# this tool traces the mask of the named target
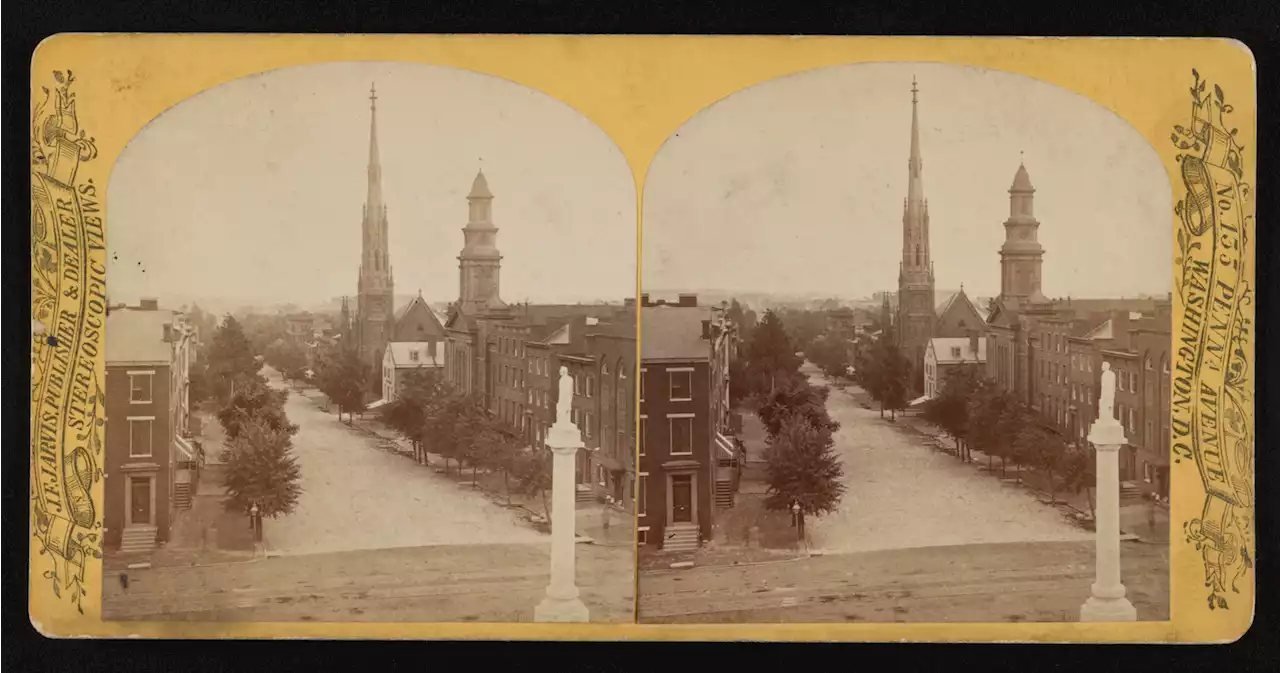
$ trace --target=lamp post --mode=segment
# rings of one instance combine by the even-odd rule
[[[548,432],[547,443],[553,453],[550,580],[543,600],[534,609],[535,622],[587,622],[589,617],[588,609],[581,600],[575,582],[575,531],[576,527],[574,461],[577,451],[584,446],[580,431],[570,418],[570,411],[573,394],[573,382],[566,367],[561,366],[559,373],[559,390],[556,421]]]
[[[803,543],[804,539],[804,523],[802,509],[798,500],[794,500],[791,509],[797,530],[798,542]]]
[[[254,542],[259,544],[262,540],[262,531],[260,514],[260,510],[256,501],[251,507],[250,511],[251,519],[251,526],[253,530]]]
[[[1136,609],[1126,597],[1126,590],[1121,580],[1119,510],[1119,449],[1126,441],[1123,426],[1113,417],[1115,382],[1116,375],[1104,361],[1102,368],[1098,418],[1091,427],[1088,439],[1096,448],[1096,491],[1095,536],[1096,540],[1095,581],[1091,587],[1091,596],[1081,607],[1081,622],[1119,622],[1136,620]]]

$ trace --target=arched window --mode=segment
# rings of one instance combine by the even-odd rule
[[[919,244],[915,244],[915,263],[918,267],[921,263],[921,255],[920,248]]]

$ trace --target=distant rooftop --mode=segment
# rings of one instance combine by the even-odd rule
[[[642,313],[642,334],[641,347],[643,360],[706,360],[710,358],[710,345],[703,337],[703,321],[712,319],[711,309],[704,307],[681,307],[670,304],[643,308]]]

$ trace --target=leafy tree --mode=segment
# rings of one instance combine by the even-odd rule
[[[458,430],[465,427],[465,418],[480,406],[478,397],[471,395],[465,395],[451,391],[434,403],[427,414],[423,432],[424,439],[429,437],[432,449],[444,458],[446,473],[449,469],[451,459],[461,463],[465,461],[464,439]]]
[[[231,395],[232,382],[243,378],[257,375],[262,366],[262,361],[256,355],[239,322],[228,314],[214,334],[207,358],[212,395],[223,401]]]
[[[224,506],[230,511],[247,512],[256,504],[262,517],[275,518],[292,512],[302,491],[299,468],[292,452],[290,432],[273,427],[264,417],[253,417],[246,421],[238,434],[222,454],[226,464],[223,479],[226,491]]]
[[[307,368],[307,355],[302,346],[292,341],[277,338],[267,349],[265,355],[265,362],[280,373],[285,381],[296,381],[305,378],[305,372]]]
[[[882,417],[885,409],[890,411],[892,420],[896,420],[896,412],[906,409],[908,390],[911,371],[911,366],[895,344],[883,339],[878,342],[872,354],[873,362],[872,370],[875,377],[878,395],[872,393],[881,404]]]
[[[767,489],[765,503],[766,509],[790,511],[795,503],[799,505],[800,516],[797,522],[803,538],[804,515],[821,515],[836,509],[846,489],[842,481],[843,467],[834,450],[834,441],[830,430],[821,426],[815,426],[800,414],[790,414],[782,420],[779,431],[771,436],[765,453]]]
[[[923,410],[923,415],[926,420],[936,425],[953,438],[956,444],[957,454],[964,460],[968,461],[967,446],[962,447],[968,428],[968,401],[977,391],[980,381],[978,373],[974,368],[965,366],[950,370],[944,381],[943,388],[937,396],[927,402]]]
[[[1025,423],[1014,440],[1018,455],[1024,457],[1030,465],[1038,469],[1044,478],[1049,491],[1051,504],[1056,502],[1056,493],[1065,485],[1072,449],[1059,433],[1035,419],[1028,419],[1032,422]]]
[[[516,483],[517,492],[528,495],[538,495],[542,503],[544,515],[549,522],[551,514],[547,495],[552,487],[552,455],[549,449],[542,447],[533,447],[514,454],[510,471]]]
[[[726,313],[726,318],[731,321],[737,326],[739,334],[748,334],[755,326],[757,322],[757,317],[754,311],[750,310],[749,307],[739,303],[737,299],[733,299],[729,308]]]
[[[439,397],[446,393],[443,383],[434,372],[423,370],[409,370],[405,375],[403,387],[394,399],[383,409],[383,420],[387,425],[407,439],[413,446],[416,460],[429,465],[426,453],[422,448],[423,432],[427,417]]]
[[[758,393],[763,392],[772,393],[779,379],[788,377],[799,369],[802,360],[795,355],[796,349],[779,317],[774,311],[767,311],[761,321],[753,331],[746,350],[748,381],[762,387],[752,391]]]
[[[813,343],[824,330],[826,326],[826,317],[825,312],[791,309],[786,309],[779,317],[785,326],[794,349],[807,353]]]
[[[988,457],[988,472],[993,469],[992,462],[994,457],[1002,454],[1003,439],[998,432],[998,424],[1006,408],[1012,401],[1009,395],[998,389],[993,381],[982,381],[968,403],[967,414],[968,419],[967,436],[968,442],[983,452]]]
[[[287,392],[272,390],[260,376],[244,376],[234,382],[234,391],[225,407],[217,413],[217,417],[225,432],[228,439],[235,439],[249,422],[261,422],[274,431],[281,431],[291,436],[297,432],[298,426],[290,423],[284,411],[284,403],[287,398]]]
[[[340,349],[324,360],[316,378],[317,388],[332,400],[337,406],[339,418],[344,411],[348,414],[348,423],[352,423],[352,414],[365,411],[365,389],[368,372],[356,353],[351,350]]]
[[[806,353],[808,359],[821,369],[827,377],[833,380],[847,376],[847,369],[850,365],[844,340],[839,335],[827,334],[815,340]]]
[[[194,408],[199,406],[211,396],[212,383],[210,379],[209,368],[206,361],[197,355],[190,364],[188,370],[188,397],[190,405]]]
[[[997,431],[1002,448],[1001,456],[1002,460],[1002,475],[1004,471],[1004,466],[1006,459],[1014,464],[1016,477],[1021,484],[1021,466],[1026,465],[1032,458],[1024,452],[1025,445],[1019,444],[1016,440],[1031,421],[1031,415],[1024,405],[1015,399],[1005,405],[1004,410],[997,423]]]
[[[780,383],[774,392],[757,411],[770,436],[778,434],[787,420],[793,415],[798,415],[815,427],[834,434],[841,426],[830,417],[825,404],[830,393],[827,388],[812,385],[802,376],[798,374]]]

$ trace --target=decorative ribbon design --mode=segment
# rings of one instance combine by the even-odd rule
[[[58,597],[70,589],[69,598],[81,614],[87,558],[101,558],[101,519],[92,496],[93,486],[102,478],[98,465],[102,455],[102,395],[97,370],[102,351],[107,303],[105,291],[105,241],[97,189],[92,180],[76,181],[79,164],[97,157],[94,141],[79,128],[71,85],[75,77],[69,72],[55,72],[56,90],[43,89],[45,97],[34,110],[31,141],[32,181],[33,338],[31,423],[33,534],[40,543],[40,554],[52,557],[52,567],[41,571]]]
[[[1206,493],[1202,516],[1184,524],[1187,540],[1203,553],[1209,608],[1227,608],[1226,589],[1239,593],[1237,581],[1252,568],[1253,446],[1252,395],[1249,367],[1252,345],[1252,290],[1245,274],[1252,259],[1250,235],[1254,224],[1251,186],[1244,182],[1243,149],[1236,141],[1237,129],[1227,130],[1224,117],[1232,111],[1219,85],[1208,95],[1205,82],[1194,69],[1192,121],[1190,128],[1176,126],[1171,140],[1183,153],[1177,157],[1186,194],[1174,209],[1183,224],[1177,235],[1179,251],[1181,318],[1176,335],[1171,397],[1174,462],[1195,461]]]

